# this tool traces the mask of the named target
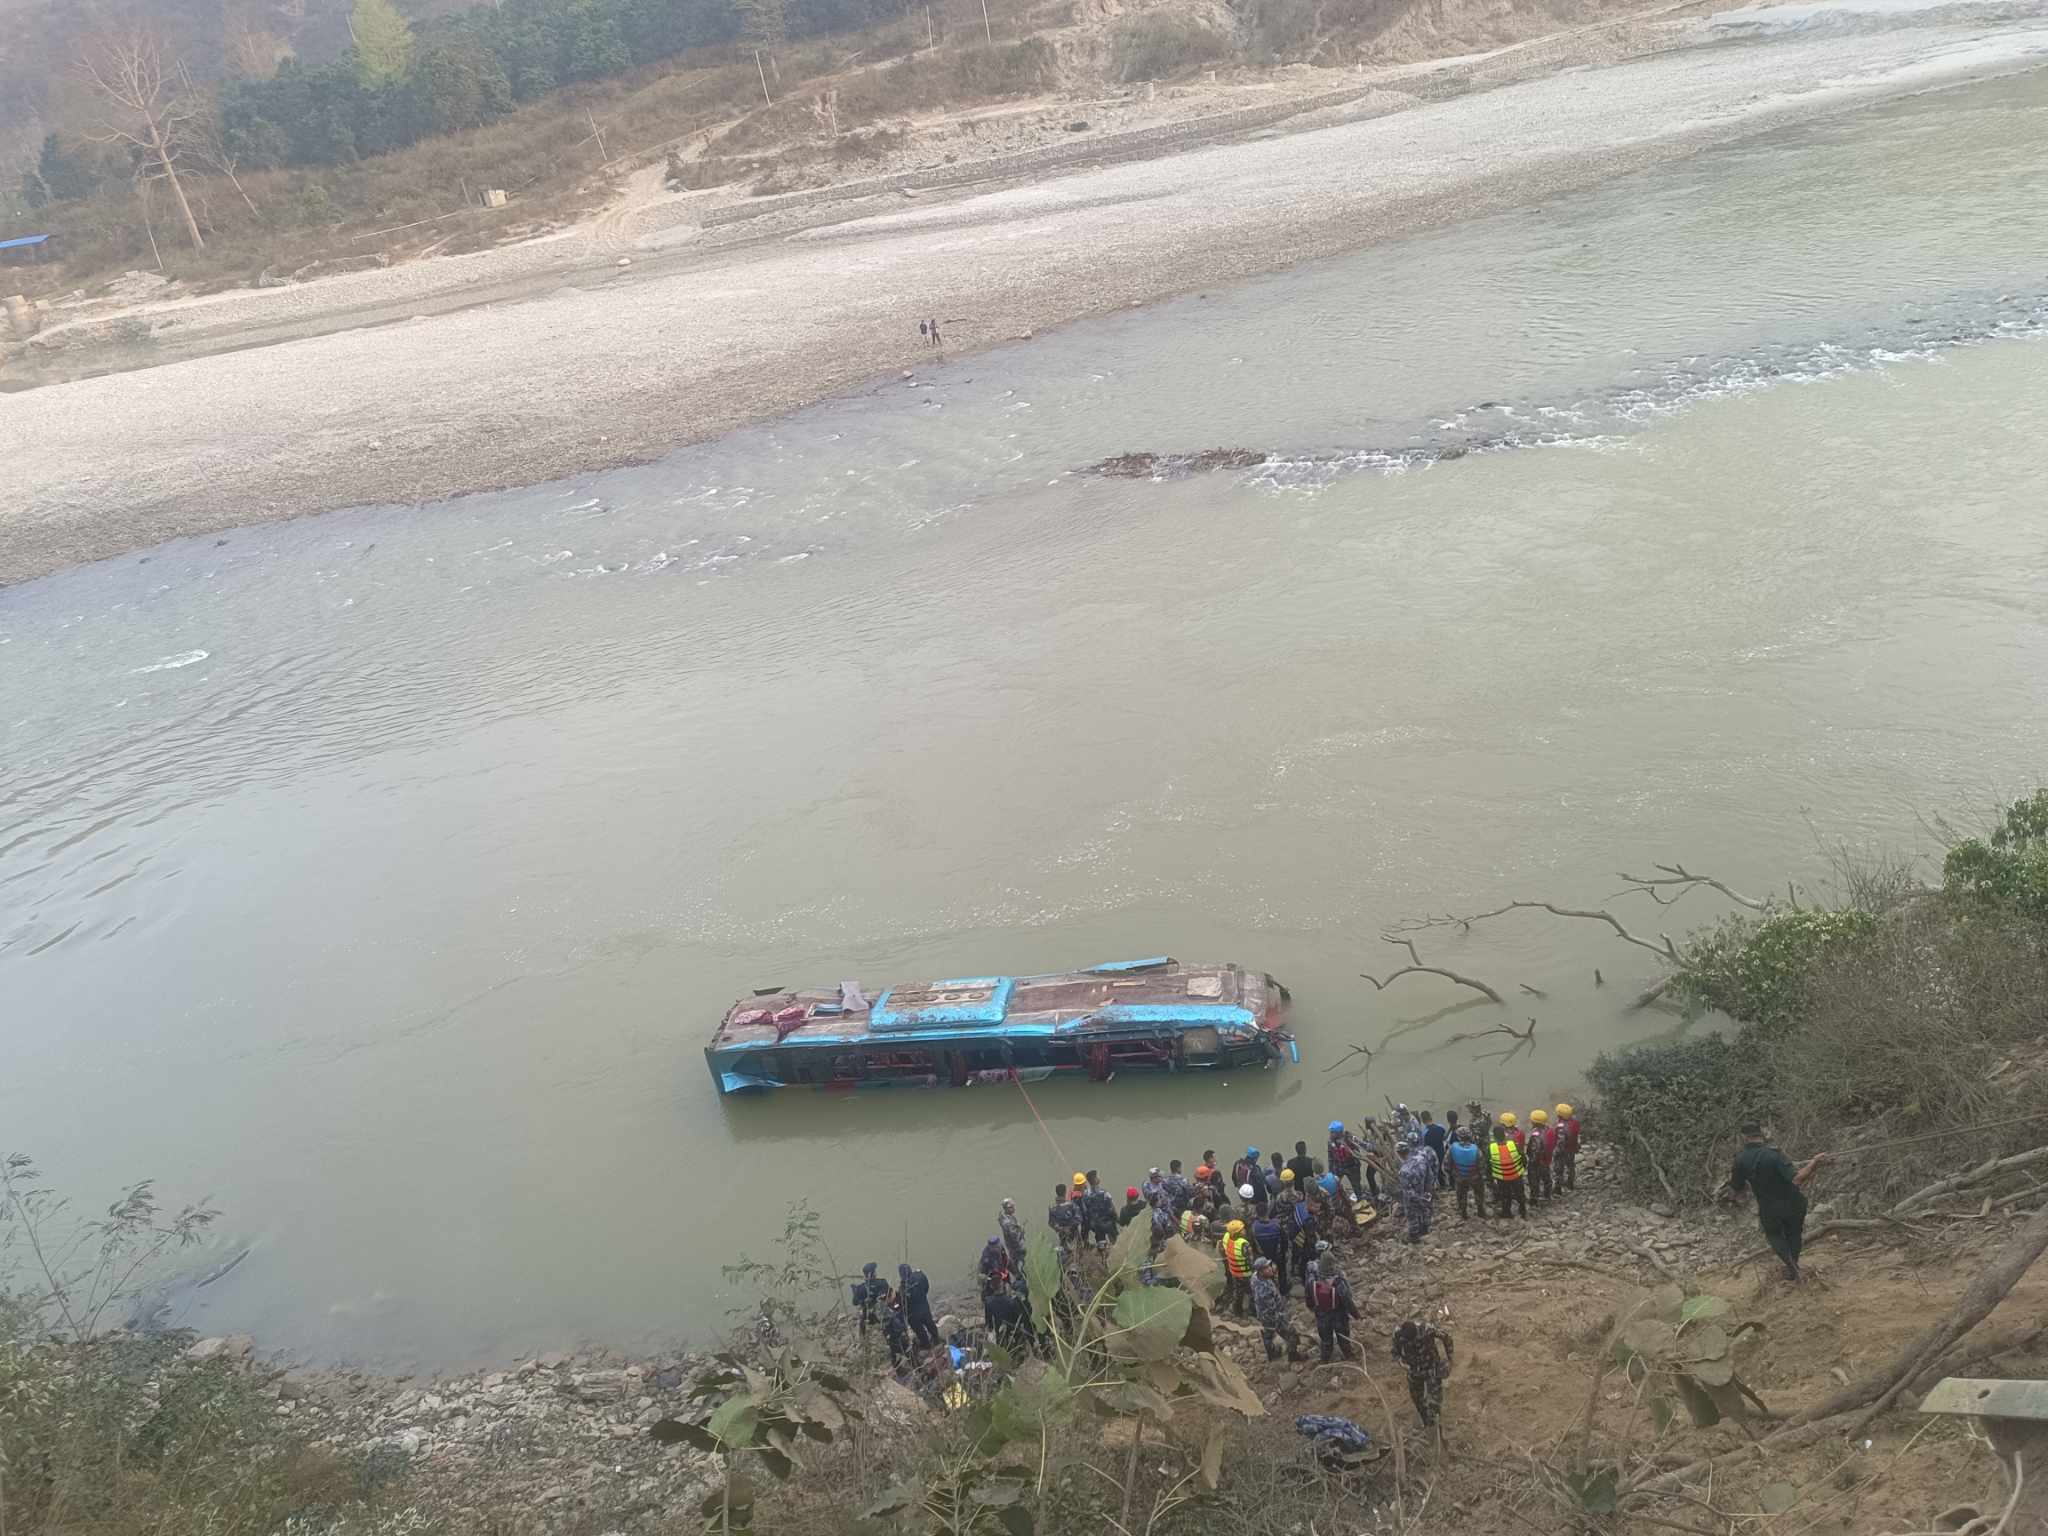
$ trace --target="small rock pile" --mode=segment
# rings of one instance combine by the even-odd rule
[[[263,1390],[310,1443],[359,1455],[387,1475],[408,1474],[424,1503],[528,1510],[545,1526],[583,1519],[604,1530],[636,1531],[695,1506],[716,1483],[717,1459],[686,1446],[658,1446],[645,1431],[660,1418],[697,1416],[683,1389],[705,1362],[684,1353],[636,1363],[609,1351],[551,1352],[503,1369],[419,1381],[351,1369],[280,1369],[257,1362],[249,1335],[200,1339],[185,1352],[188,1360],[226,1362],[264,1375]]]

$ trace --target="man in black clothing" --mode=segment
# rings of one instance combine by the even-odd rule
[[[1449,1133],[1445,1127],[1434,1122],[1432,1112],[1424,1109],[1420,1115],[1422,1127],[1421,1136],[1437,1166],[1438,1188],[1449,1188],[1449,1181],[1444,1162]]]
[[[852,1299],[857,1309],[859,1334],[864,1338],[870,1326],[880,1322],[880,1310],[890,1295],[889,1287],[877,1275],[878,1265],[871,1262],[863,1265],[863,1279],[852,1287]]]
[[[1285,1166],[1294,1172],[1296,1189],[1305,1191],[1316,1175],[1314,1159],[1309,1155],[1305,1140],[1295,1143],[1295,1156],[1287,1161]]]
[[[899,1264],[899,1294],[902,1298],[905,1320],[920,1346],[928,1348],[936,1344],[939,1338],[929,1300],[929,1280],[925,1273],[912,1267],[907,1262]]]
[[[1783,1262],[1789,1280],[1800,1281],[1799,1261],[1808,1204],[1802,1188],[1817,1167],[1827,1160],[1827,1153],[1818,1154],[1796,1170],[1783,1153],[1765,1138],[1761,1123],[1749,1122],[1742,1127],[1744,1142],[1736,1157],[1726,1190],[1729,1198],[1738,1197],[1744,1190],[1754,1191],[1761,1230],[1771,1248]]]

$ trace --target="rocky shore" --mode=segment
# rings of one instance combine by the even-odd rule
[[[288,1365],[266,1360],[248,1334],[201,1338],[184,1350],[184,1362],[229,1367],[255,1375],[276,1416],[311,1444],[358,1458],[438,1508],[481,1498],[539,1510],[549,1525],[577,1523],[596,1532],[647,1530],[694,1504],[716,1483],[717,1459],[683,1445],[660,1445],[647,1432],[658,1420],[702,1416],[687,1392],[692,1378],[711,1363],[705,1354],[681,1350],[636,1359],[600,1346],[554,1351],[496,1368],[433,1376],[391,1375],[347,1367]],[[1581,1269],[1647,1284],[1726,1265],[1756,1246],[1753,1219],[1744,1211],[1681,1217],[1621,1200],[1606,1185],[1606,1154],[1595,1145],[1581,1157],[1579,1190],[1538,1208],[1531,1220],[1460,1220],[1449,1197],[1441,1199],[1433,1232],[1418,1246],[1405,1243],[1397,1217],[1341,1254],[1364,1311],[1360,1335],[1372,1348],[1405,1315],[1482,1319],[1482,1303],[1504,1274],[1547,1277]],[[915,1435],[918,1426],[945,1411],[878,1372],[862,1386],[871,1423],[877,1432]],[[1266,1365],[1254,1331],[1246,1327],[1229,1344],[1257,1382],[1283,1396],[1314,1389],[1319,1366]],[[979,1314],[955,1277],[940,1275],[935,1282],[954,1294],[947,1306],[962,1319]]]

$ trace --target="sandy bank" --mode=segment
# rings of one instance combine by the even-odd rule
[[[360,503],[420,501],[622,463],[798,406],[922,359],[915,323],[922,314],[970,317],[950,333],[954,349],[991,347],[1035,329],[1256,274],[1454,220],[1532,202],[1731,138],[1900,93],[2032,66],[2048,57],[2048,28],[2025,21],[1865,29],[1803,25],[1734,46],[1703,24],[1696,48],[1535,80],[1355,122],[1065,175],[1056,180],[794,232],[784,239],[701,252],[688,249],[579,277],[535,296],[0,397],[0,455],[14,493],[0,514],[0,583],[178,536]]]

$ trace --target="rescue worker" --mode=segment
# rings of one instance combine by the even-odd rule
[[[1305,1271],[1306,1264],[1313,1257],[1322,1234],[1306,1190],[1295,1187],[1291,1212],[1291,1222],[1283,1218],[1287,1240],[1292,1248],[1295,1272],[1299,1276]]]
[[[1285,1168],[1294,1174],[1294,1181],[1297,1186],[1305,1186],[1315,1175],[1314,1159],[1309,1155],[1305,1141],[1296,1141],[1295,1146],[1295,1156],[1286,1162]]]
[[[1010,1351],[1020,1357],[1032,1344],[1030,1312],[1023,1300],[1012,1292],[1003,1291],[984,1298],[985,1318],[989,1332]]]
[[[1286,1341],[1286,1358],[1291,1364],[1302,1360],[1299,1335],[1290,1318],[1286,1301],[1273,1278],[1274,1265],[1272,1259],[1260,1258],[1255,1262],[1252,1283],[1252,1302],[1268,1360],[1275,1361],[1281,1358],[1275,1336]]]
[[[1576,1161],[1581,1142],[1581,1127],[1570,1103],[1559,1103],[1555,1109],[1559,1139],[1555,1178],[1561,1193],[1576,1188]]]
[[[1192,1203],[1194,1188],[1182,1171],[1182,1160],[1170,1159],[1169,1171],[1164,1181],[1171,1215],[1177,1219]]]
[[[1265,1204],[1263,1177],[1259,1149],[1255,1146],[1248,1146],[1245,1155],[1234,1164],[1231,1173],[1231,1183],[1238,1190],[1239,1198],[1261,1209]]]
[[[1412,1244],[1419,1243],[1431,1227],[1438,1169],[1426,1143],[1414,1142],[1404,1145],[1399,1177],[1400,1196],[1407,1225],[1407,1241]]]
[[[1224,1237],[1219,1245],[1225,1264],[1226,1282],[1221,1304],[1227,1304],[1233,1316],[1242,1316],[1249,1293],[1249,1286],[1253,1264],[1252,1242],[1245,1235],[1245,1222],[1236,1218],[1227,1224]]]
[[[889,1292],[884,1284],[886,1299],[881,1306],[881,1318],[889,1351],[892,1371],[900,1370],[906,1358],[913,1354],[912,1334],[906,1319],[903,1298],[897,1293]]]
[[[860,1336],[864,1339],[870,1326],[879,1321],[879,1309],[889,1295],[888,1285],[877,1277],[878,1264],[870,1262],[863,1265],[863,1279],[852,1287],[852,1298],[857,1310]]]
[[[1448,1175],[1443,1166],[1445,1149],[1449,1140],[1449,1133],[1445,1127],[1434,1122],[1431,1110],[1423,1110],[1420,1114],[1421,1129],[1420,1138],[1427,1147],[1436,1164],[1437,1180],[1439,1189],[1449,1189]]]
[[[920,1346],[928,1348],[938,1343],[939,1336],[929,1299],[930,1282],[925,1273],[904,1262],[899,1265],[898,1294],[902,1301],[905,1320]]]
[[[1552,1195],[1552,1161],[1555,1143],[1554,1134],[1548,1124],[1548,1113],[1538,1107],[1530,1112],[1530,1125],[1524,1147],[1529,1179],[1529,1195],[1532,1201],[1547,1203]]]
[[[1123,1227],[1142,1216],[1149,1216],[1149,1207],[1136,1186],[1128,1186],[1126,1192],[1126,1202],[1118,1213],[1118,1226]]]
[[[1151,1219],[1151,1235],[1148,1253],[1148,1264],[1141,1269],[1140,1276],[1141,1284],[1153,1284],[1153,1277],[1150,1265],[1159,1258],[1168,1240],[1174,1235],[1176,1224],[1166,1205],[1162,1204],[1153,1208]]]
[[[1155,1166],[1148,1170],[1147,1176],[1141,1187],[1141,1192],[1148,1203],[1158,1208],[1170,1207],[1170,1197],[1164,1176],[1159,1168]]]
[[[1288,1294],[1288,1246],[1280,1217],[1284,1209],[1270,1209],[1256,1213],[1250,1227],[1250,1238],[1257,1256],[1275,1261],[1277,1268],[1276,1282],[1283,1297]]]
[[[997,1309],[992,1306],[992,1298],[999,1294],[1006,1293],[1012,1288],[1013,1278],[1006,1250],[1001,1237],[992,1237],[984,1247],[977,1265],[977,1286],[983,1302],[985,1324],[992,1328],[997,1324]]]
[[[1379,1142],[1379,1128],[1375,1117],[1368,1115],[1363,1118],[1354,1139],[1358,1150],[1367,1194],[1376,1202],[1382,1198],[1379,1179],[1383,1154]]]
[[[1411,1398],[1425,1427],[1435,1424],[1441,1412],[1443,1382],[1452,1371],[1455,1343],[1448,1332],[1413,1317],[1399,1324],[1393,1335],[1393,1358],[1407,1370]]]
[[[1784,1265],[1788,1280],[1796,1283],[1802,1279],[1799,1264],[1808,1202],[1802,1188],[1816,1169],[1830,1159],[1824,1151],[1796,1169],[1778,1148],[1767,1140],[1760,1122],[1751,1121],[1741,1127],[1744,1144],[1737,1154],[1725,1192],[1726,1198],[1737,1198],[1746,1190],[1754,1191],[1761,1230],[1768,1244]]]
[[[1055,1184],[1053,1203],[1048,1211],[1047,1223],[1057,1238],[1063,1251],[1077,1242],[1081,1238],[1082,1223],[1079,1203],[1069,1199],[1067,1186]],[[1085,1185],[1085,1176],[1076,1174],[1076,1181]]]
[[[1497,1118],[1497,1125],[1505,1128],[1518,1149],[1522,1149],[1524,1144],[1524,1134],[1520,1128],[1516,1114],[1511,1111],[1503,1111]]]
[[[1026,1241],[1014,1200],[1006,1197],[1002,1202],[999,1217],[999,1231],[1007,1251],[1012,1268],[1021,1271],[1026,1251]]]
[[[1316,1318],[1320,1357],[1323,1363],[1331,1363],[1334,1354],[1340,1351],[1346,1360],[1357,1358],[1358,1351],[1351,1334],[1351,1319],[1358,1314],[1348,1281],[1338,1268],[1327,1243],[1323,1242],[1305,1277],[1305,1297]]]
[[[1447,1152],[1461,1220],[1468,1219],[1468,1195],[1477,1205],[1481,1220],[1487,1218],[1487,1199],[1488,1177],[1485,1156],[1468,1129],[1460,1125]]]
[[[1209,1187],[1216,1210],[1220,1211],[1228,1207],[1230,1198],[1230,1187],[1226,1186],[1224,1171],[1219,1163],[1214,1149],[1206,1149],[1202,1155],[1202,1161],[1196,1170],[1196,1178]]]
[[[1083,1226],[1087,1234],[1099,1247],[1112,1246],[1120,1228],[1117,1209],[1111,1195],[1092,1184],[1083,1199]]]
[[[1483,1148],[1491,1145],[1491,1118],[1476,1099],[1468,1102],[1466,1124],[1471,1131],[1475,1142]]]
[[[1179,1236],[1191,1246],[1197,1246],[1203,1239],[1208,1223],[1208,1216],[1192,1206],[1182,1213],[1178,1225]]]
[[[1517,1207],[1524,1220],[1528,1219],[1528,1209],[1524,1158],[1522,1149],[1510,1138],[1509,1115],[1504,1114],[1501,1121],[1493,1126],[1493,1141],[1489,1151],[1489,1172],[1497,1205],[1496,1216],[1506,1218]]]
[[[1350,1182],[1355,1196],[1362,1195],[1360,1164],[1357,1146],[1341,1121],[1332,1121],[1329,1126],[1328,1165],[1332,1175]]]
[[[1286,1171],[1283,1162],[1282,1154],[1277,1151],[1270,1154],[1270,1165],[1264,1172],[1265,1186],[1269,1204],[1283,1196],[1281,1175]]]

